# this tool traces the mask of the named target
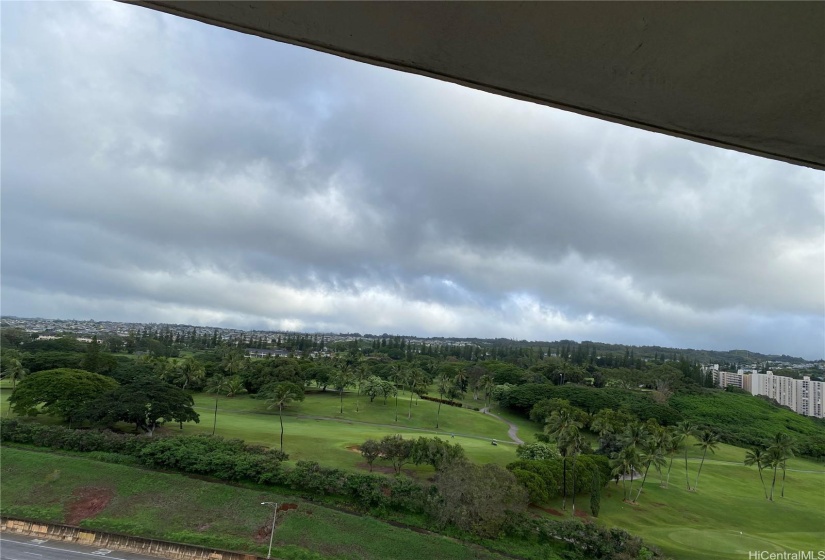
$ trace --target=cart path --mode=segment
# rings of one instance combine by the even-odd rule
[[[501,421],[506,423],[509,427],[508,434],[512,441],[519,445],[524,444],[524,441],[520,439],[517,435],[518,427],[514,424],[504,419],[499,416],[489,412],[489,407],[485,407],[481,409],[482,413],[493,417]]]

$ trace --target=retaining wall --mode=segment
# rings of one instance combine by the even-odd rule
[[[4,517],[0,517],[0,532],[20,534],[58,541],[67,541],[84,545],[156,556],[171,560],[259,560],[258,556],[254,555],[157,540],[109,533],[65,525],[45,523]]]

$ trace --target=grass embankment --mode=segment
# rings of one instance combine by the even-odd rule
[[[272,510],[261,505],[262,501],[298,503],[298,508],[280,516],[275,535],[275,556],[286,559],[368,559],[384,560],[388,558],[417,560],[421,558],[456,559],[502,559],[499,555],[437,535],[423,534],[389,525],[372,518],[353,515],[259,489],[243,488],[199,480],[180,475],[160,473],[119,465],[103,463],[83,458],[2,447],[2,514],[65,523],[73,504],[85,490],[94,489],[108,493],[112,498],[99,513],[80,522],[81,527],[214,547],[266,554]]]
[[[781,470],[778,475],[773,502],[766,501],[756,467],[744,467],[745,449],[721,444],[715,455],[709,454],[702,469],[697,492],[686,491],[684,455],[677,455],[674,461],[668,489],[660,488],[658,473],[650,472],[637,506],[622,502],[622,486],[611,482],[602,494],[599,521],[625,530],[660,548],[668,555],[680,560],[740,560],[747,557],[748,551],[791,552],[802,550],[825,550],[825,465],[797,458],[789,460],[784,499],[780,496]],[[688,466],[691,486],[695,483],[701,452],[696,448],[691,448]],[[589,496],[578,496],[577,507],[589,512]],[[771,472],[762,471],[770,492]],[[548,506],[561,511],[561,500],[555,500]],[[639,485],[639,481],[634,481],[634,495]]]

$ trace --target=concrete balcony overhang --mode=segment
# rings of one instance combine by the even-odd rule
[[[145,0],[130,3],[191,19],[372,64],[418,74],[648,130],[814,168],[825,169],[825,2],[287,2],[165,1]]]

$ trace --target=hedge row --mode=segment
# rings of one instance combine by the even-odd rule
[[[70,451],[118,454],[134,457],[142,465],[153,468],[172,469],[192,474],[212,476],[223,480],[234,481],[248,480],[263,483],[275,482],[282,461],[289,457],[284,453],[259,446],[246,445],[242,440],[227,440],[220,437],[207,436],[145,437],[115,433],[110,431],[80,430],[21,421],[16,419],[0,419],[0,440]]]
[[[437,402],[451,406],[458,407],[460,408],[464,406],[461,402],[448,399],[443,399],[436,397],[432,397],[425,395],[421,395],[420,398],[424,400],[432,401],[433,402]]]

